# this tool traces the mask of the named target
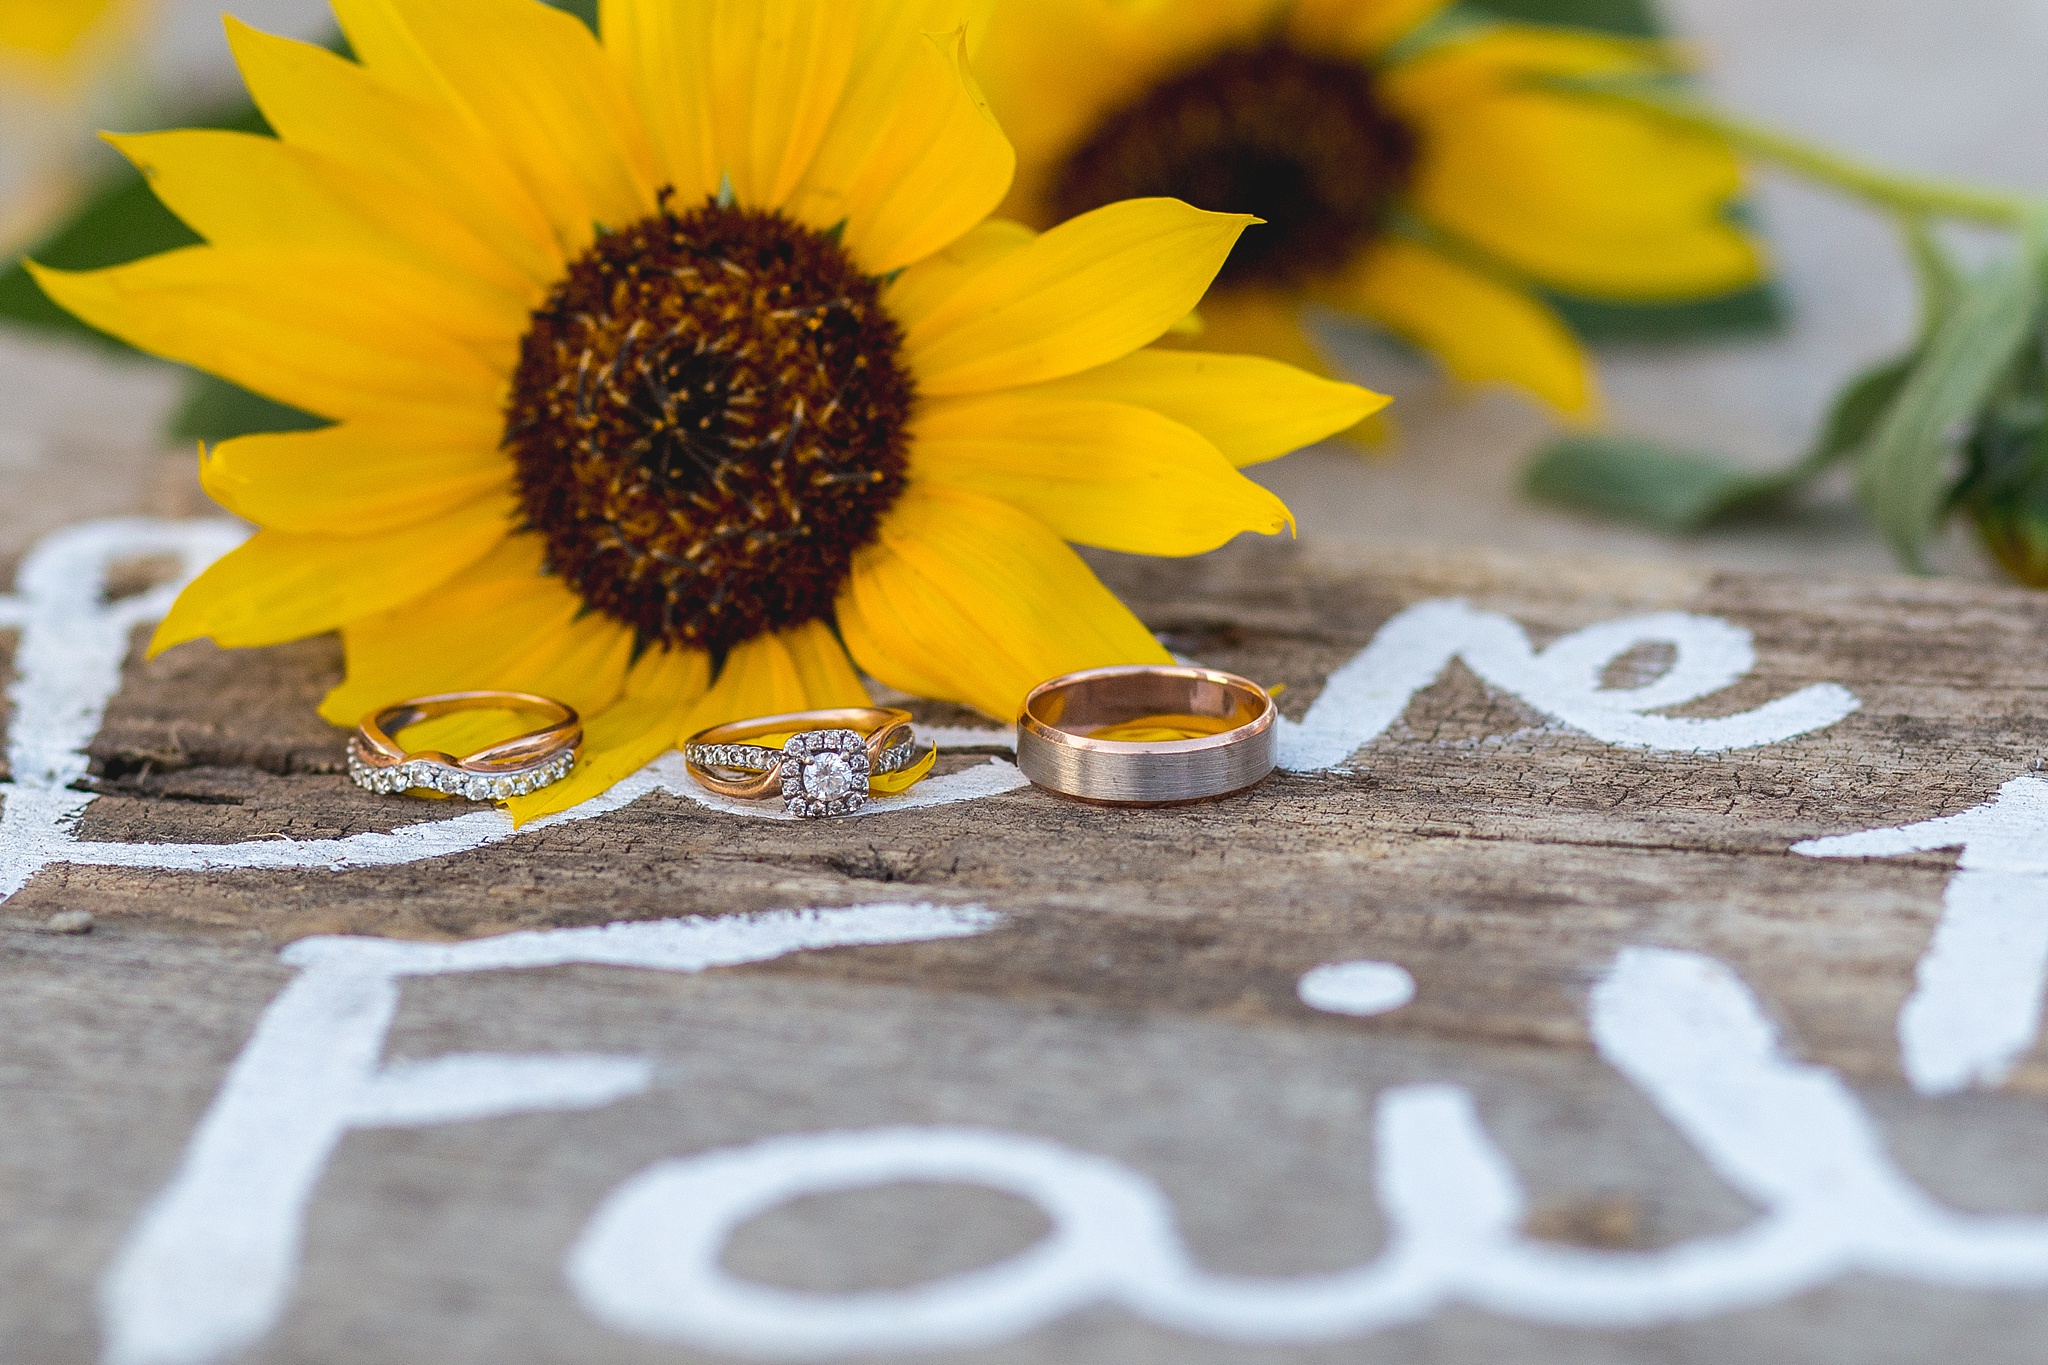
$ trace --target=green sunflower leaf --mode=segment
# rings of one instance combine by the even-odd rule
[[[1930,336],[1943,319],[1952,311],[1965,283],[1965,274],[1924,218],[1909,218],[1898,223],[1901,237],[1921,290],[1923,337]]]
[[[1556,441],[1537,456],[1525,472],[1522,491],[1534,499],[1674,533],[1694,532],[1737,512],[1760,509],[1793,487],[1788,475],[1762,474],[1712,454],[1678,449],[1648,438],[1599,434],[1569,436]]]
[[[1917,351],[1873,366],[1853,378],[1837,397],[1811,449],[1793,468],[1774,474],[1743,468],[1720,456],[1676,449],[1651,439],[1605,435],[1573,436],[1557,441],[1536,456],[1524,475],[1524,492],[1533,498],[1669,532],[1692,533],[1728,517],[1764,513],[1864,446],[1901,391],[1919,360]]]
[[[1782,331],[1790,315],[1784,294],[1776,283],[1768,281],[1730,293],[1681,303],[1637,304],[1579,297],[1546,291],[1545,297],[1583,340],[1595,345],[1618,343],[1658,343],[1767,335]]]
[[[1866,445],[1878,424],[1894,404],[1920,359],[1919,352],[1915,351],[1871,367],[1852,379],[1838,395],[1806,464],[1817,472],[1837,459],[1855,452]]]
[[[1906,566],[1925,572],[1924,546],[1947,507],[1951,460],[1959,427],[1971,420],[2010,368],[2023,345],[2035,334],[2041,299],[2041,267],[2031,251],[2023,251],[1963,282],[1946,314],[1934,328],[1921,357],[1878,422],[1859,460],[1858,496]]]

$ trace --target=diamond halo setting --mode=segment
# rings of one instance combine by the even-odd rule
[[[782,794],[789,814],[802,818],[820,818],[854,814],[867,804],[871,767],[864,738],[851,730],[836,729],[806,732],[791,737],[784,745],[781,772]]]

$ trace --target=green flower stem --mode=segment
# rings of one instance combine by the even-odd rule
[[[1943,217],[2020,230],[2048,218],[2048,200],[1892,173],[1805,142],[1770,127],[1730,115],[1668,82],[1561,79],[1545,83],[1556,88],[1614,101],[1690,130],[1718,137],[1749,157],[1769,162],[1898,215],[1911,218]]]

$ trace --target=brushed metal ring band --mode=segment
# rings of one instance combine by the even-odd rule
[[[1048,680],[1029,693],[1017,724],[1018,766],[1036,786],[1091,803],[1120,806],[1163,806],[1214,799],[1253,787],[1273,771],[1276,709],[1265,689],[1239,676],[1200,667],[1134,666],[1088,670]],[[1157,717],[1217,725],[1216,733],[1185,739],[1142,742],[1097,737],[1100,733]]]

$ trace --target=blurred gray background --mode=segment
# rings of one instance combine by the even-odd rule
[[[1674,26],[1701,51],[1714,93],[1735,110],[1903,170],[2047,191],[2048,2],[2021,0],[1664,0]],[[1260,474],[1294,504],[1304,536],[1374,543],[1681,559],[1739,567],[1889,571],[1891,558],[1836,484],[1822,489],[1791,517],[1677,540],[1532,506],[1516,496],[1517,470],[1549,429],[1542,414],[1506,392],[1453,393],[1401,355],[1368,351],[1355,357],[1360,379],[1395,394],[1402,439],[1375,456],[1339,446],[1299,453]],[[1794,313],[1786,334],[1766,341],[1609,350],[1602,357],[1612,425],[1768,465],[1791,460],[1809,439],[1829,396],[1850,371],[1899,347],[1914,324],[1913,290],[1887,223],[1857,207],[1770,172],[1758,173],[1758,197]],[[65,521],[78,517],[82,493],[99,513],[203,511],[186,449],[166,449],[156,435],[177,394],[173,376],[0,330],[0,559],[10,560],[50,526],[39,490],[65,488]],[[214,0],[168,0],[158,14],[145,59],[159,88],[234,84]],[[329,26],[323,0],[239,0],[228,8],[261,27],[313,37]],[[1947,572],[1990,576],[1975,548],[1958,532],[1938,557]]]

